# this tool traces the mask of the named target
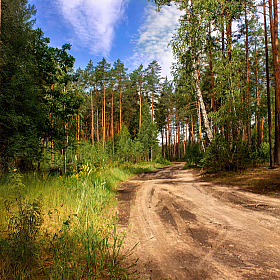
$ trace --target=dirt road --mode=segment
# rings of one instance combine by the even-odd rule
[[[123,183],[119,191],[119,204],[118,208],[120,231],[127,231],[125,242],[128,249],[138,243],[131,258],[139,258],[137,268],[142,279],[280,279],[280,198],[260,195],[245,191],[238,188],[215,185],[199,180],[198,172],[193,170],[182,170],[184,164],[177,164],[151,172],[143,173],[132,180]]]

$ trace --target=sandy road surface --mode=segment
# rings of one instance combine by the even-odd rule
[[[280,198],[270,197],[243,191],[237,188],[224,187],[204,182],[198,179],[197,172],[192,170],[182,170],[184,164],[177,164],[151,172],[143,173],[132,180],[123,183],[119,191],[119,204],[118,208],[120,231],[127,231],[127,237],[125,242],[128,249],[139,242],[131,258],[139,258],[137,269],[143,279],[280,279]]]

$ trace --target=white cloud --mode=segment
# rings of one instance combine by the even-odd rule
[[[130,0],[58,0],[63,17],[73,28],[73,32],[71,41],[75,43],[80,42],[78,44],[91,50],[91,54],[100,55],[106,56],[107,58],[112,47],[112,43],[115,36],[115,28],[116,26],[124,16],[125,10],[127,5]]]
[[[172,50],[170,46],[168,48],[168,44],[169,44],[175,29],[178,25],[178,20],[183,13],[175,5],[163,7],[161,11],[159,12],[156,11],[156,6],[150,3],[149,3],[145,11],[144,20],[143,18],[144,24],[138,29],[139,36],[135,43],[136,44],[133,57],[131,59],[133,62],[133,67],[138,67],[142,63],[146,67],[151,61],[156,60],[161,65],[162,69],[162,75],[163,77],[167,76],[171,80],[170,70],[173,60]]]

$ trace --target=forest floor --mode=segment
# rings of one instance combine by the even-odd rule
[[[153,171],[143,173],[131,180],[122,183],[119,189],[118,198],[119,233],[126,233],[125,246],[128,250],[137,244],[128,261],[139,258],[136,268],[140,279],[280,279],[280,169],[267,171],[267,166],[263,171],[263,177],[261,170],[252,176],[253,172],[229,174],[226,181],[225,176],[208,179],[202,177],[199,170],[183,170],[184,164],[179,163]],[[256,183],[257,176],[261,182],[261,188]],[[263,178],[267,178],[267,184],[263,183]],[[273,182],[273,189],[268,189]]]

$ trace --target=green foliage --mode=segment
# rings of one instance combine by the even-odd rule
[[[37,199],[30,203],[24,196],[25,186],[22,182],[22,176],[15,170],[10,174],[8,183],[9,187],[7,195],[4,201],[5,207],[6,220],[7,228],[4,228],[0,236],[0,257],[6,260],[6,270],[11,272],[13,278],[23,279],[26,273],[26,267],[34,265],[38,265],[39,260],[38,256],[40,249],[40,245],[37,239],[41,229],[44,220],[43,219],[42,205],[41,201]],[[7,236],[3,235],[5,231],[9,234]]]
[[[158,163],[164,165],[169,165],[172,163],[170,161],[164,158],[160,155],[159,156],[158,155],[154,161],[156,163]]]
[[[160,75],[161,69],[161,65],[160,67],[159,63],[155,60],[148,64],[146,71],[145,69],[145,78],[146,82],[145,87],[145,91],[147,95],[146,97],[148,97],[148,95],[152,103],[154,103],[155,98],[157,97],[161,88],[160,79],[161,79]]]
[[[6,172],[9,166],[13,165],[15,160],[21,160],[21,170],[28,170],[42,158],[42,140],[51,139],[56,141],[55,148],[67,148],[71,143],[73,128],[69,122],[76,113],[83,100],[79,89],[72,84],[77,75],[70,72],[75,60],[68,52],[71,46],[67,44],[63,45],[61,49],[48,47],[49,39],[45,38],[42,31],[31,29],[34,22],[31,18],[35,13],[35,7],[28,5],[27,0],[3,1],[2,2],[1,40],[0,91],[0,113],[1,133],[0,137],[1,163]],[[70,137],[66,144],[66,135]]]
[[[143,143],[141,143],[137,138],[133,140],[130,153],[130,158],[131,162],[141,162],[144,157],[144,147]]]
[[[247,142],[239,140],[231,142],[227,141],[224,137],[220,135],[216,135],[216,136],[212,143],[207,148],[202,160],[201,161],[201,165],[209,171],[211,172],[222,171],[242,170],[247,166],[264,163],[268,161],[269,157],[269,149],[268,144],[263,144],[259,150],[255,145],[249,146]]]
[[[135,275],[133,267],[136,261],[128,262],[127,258],[131,253],[133,249],[123,250],[123,243],[125,236],[117,234],[115,225],[116,219],[113,209],[115,202],[116,183],[126,180],[134,174],[155,168],[160,164],[149,163],[133,165],[128,163],[124,165],[109,166],[96,168],[85,164],[71,176],[42,178],[42,174],[33,173],[21,175],[15,170],[0,184],[0,210],[6,209],[6,221],[2,215],[0,221],[1,228],[0,237],[0,271],[1,279],[79,279],[83,278],[92,279],[126,279]],[[37,196],[44,197],[44,204],[37,200]],[[7,183],[10,187],[7,195]],[[5,207],[1,204],[5,200]]]
[[[138,136],[137,138],[140,143],[142,143],[146,160],[149,158],[150,148],[152,147],[156,148],[158,144],[157,139],[158,132],[156,126],[156,125],[151,119],[151,117],[147,103],[143,103],[142,113],[143,111],[142,117],[142,121]]]
[[[186,165],[189,166],[195,166],[199,165],[199,163],[203,156],[203,152],[201,146],[199,142],[196,142],[192,143],[188,142],[186,146],[186,151],[183,157],[183,160],[186,161]]]
[[[127,127],[124,125],[123,125],[119,133],[117,134],[116,139],[116,155],[117,159],[121,162],[126,161],[128,161],[130,157],[132,148],[132,142],[130,134]]]
[[[112,233],[106,233],[98,232],[93,228],[88,228],[84,231],[75,232],[71,232],[68,225],[65,225],[63,231],[59,236],[55,236],[52,246],[53,246],[54,261],[49,271],[50,278],[55,279],[80,279],[84,277],[88,279],[127,279],[129,275],[134,274],[134,272],[129,270],[135,265],[135,262],[129,265],[124,266],[123,262],[131,253],[131,251],[123,252],[122,250],[124,235],[122,236],[117,235],[115,228],[112,229]]]
[[[55,202],[54,208],[57,209],[61,203],[70,210],[64,213],[60,210],[61,231],[54,234],[50,249],[52,253],[53,262],[48,271],[50,277],[56,279],[73,279],[84,277],[91,279],[102,279],[106,278],[113,279],[125,279],[125,275],[129,274],[129,266],[124,266],[123,262],[128,253],[121,250],[124,236],[119,236],[114,229],[114,219],[110,218],[109,209],[112,205],[113,201],[113,193],[116,183],[125,179],[130,175],[118,168],[102,169],[92,170],[88,165],[84,165],[80,172],[74,174],[70,177],[60,179],[60,184],[64,188],[60,191],[62,196],[58,196],[59,201]],[[51,220],[55,221],[56,212],[51,210],[50,215]]]

